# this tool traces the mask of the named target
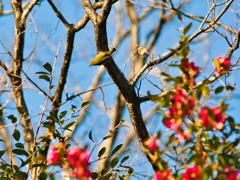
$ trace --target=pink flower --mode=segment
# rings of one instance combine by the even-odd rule
[[[147,146],[150,151],[155,152],[158,148],[160,146],[157,145],[156,138],[154,137],[149,138],[146,142],[145,140],[143,143],[143,145]]]
[[[178,120],[173,118],[172,119],[168,119],[164,120],[164,125],[169,128],[173,130],[175,130],[179,128],[182,122],[182,119],[178,119]]]
[[[200,71],[199,72],[199,67],[195,66],[194,62],[191,62],[182,60],[181,63],[183,70],[190,75],[190,76],[195,77],[198,75],[199,75]]]
[[[187,94],[182,88],[178,87],[176,88],[176,92],[174,96],[172,96],[173,104],[172,110],[171,109],[169,110],[174,112],[175,115],[183,117],[187,115],[191,114],[195,106],[195,102],[193,97]]]
[[[224,127],[224,123],[226,119],[226,116],[224,116],[220,108],[215,106],[211,107],[212,108],[205,107],[200,111],[199,115],[201,119],[201,124],[204,126],[209,127],[213,127],[218,130],[220,130]]]
[[[193,166],[195,167],[187,168],[185,173],[183,175],[183,180],[199,180],[202,176],[202,174],[200,168],[197,166]]]
[[[231,63],[230,59],[228,59],[224,56],[220,56],[216,58],[216,62],[215,60],[214,63],[216,73],[220,74],[223,73],[228,73],[232,64]]]
[[[47,161],[47,165],[56,164],[60,161],[60,155],[58,151],[56,150],[58,149],[52,146],[50,146],[50,151],[48,155]]]
[[[86,153],[86,151],[81,149],[77,147],[74,147],[70,148],[67,152],[67,159],[70,163],[73,168],[83,167],[84,168],[88,166],[89,166],[89,164],[88,160],[89,154]]]
[[[184,140],[190,140],[190,136],[188,131],[178,130],[176,132],[178,135],[178,142],[182,142]]]
[[[165,126],[169,128],[174,130],[180,127],[184,117],[191,114],[195,106],[195,102],[194,98],[186,93],[185,90],[179,87],[176,88],[176,93],[171,97],[172,101],[172,105],[166,113],[165,115],[166,117],[164,121]]]
[[[164,172],[157,171],[155,174],[155,178],[152,180],[171,180],[171,170],[167,169],[169,170],[167,170]]]
[[[181,63],[181,68],[184,73],[183,79],[184,81],[183,85],[186,85],[191,86],[196,85],[195,79],[199,74],[200,72],[199,67],[195,66],[194,63],[195,62],[189,62],[188,59],[186,60],[182,60]]]
[[[240,175],[240,171],[236,171],[233,167],[227,167],[229,168],[225,168],[224,171],[226,174],[223,176],[228,179],[226,180],[237,180],[238,176]]]
[[[86,149],[81,149],[77,147],[71,147],[67,152],[67,159],[74,170],[72,173],[72,176],[75,177],[80,180],[88,180],[91,175],[91,173],[88,169],[88,168],[90,164],[88,161],[89,157],[89,154],[84,150]]]

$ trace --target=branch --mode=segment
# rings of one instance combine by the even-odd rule
[[[25,24],[26,22],[26,20],[29,14],[33,8],[40,0],[34,0],[30,2],[26,7],[26,8],[22,14],[21,21],[22,24]]]
[[[2,11],[2,3],[0,3],[0,16],[3,15],[7,15],[15,13],[13,12],[15,11],[11,10]],[[25,9],[29,4],[29,2],[25,3],[27,4],[22,5],[22,8]]]
[[[93,7],[90,1],[88,0],[82,0],[82,7],[83,5],[85,12],[86,10],[86,13],[93,23],[95,25],[97,25],[98,17],[98,16]]]
[[[61,12],[60,12],[52,1],[53,0],[47,0],[50,5],[54,11],[56,15],[62,22],[67,28],[71,28],[70,24],[68,22],[64,17]]]
[[[94,91],[95,90],[99,88],[98,86],[100,82],[105,69],[102,66],[97,73],[90,87],[89,88],[90,90],[86,92],[91,92],[87,94],[83,97],[84,100],[88,100],[91,101],[92,99],[92,98]],[[72,133],[73,135],[77,126],[78,128],[78,125],[82,123],[82,122],[86,116],[87,113],[86,110],[83,110],[79,116],[76,120],[74,125],[69,128],[72,131],[68,131],[64,134],[66,138],[68,138],[72,136]],[[84,109],[86,109],[90,106],[88,105],[84,107],[86,108]]]
[[[63,95],[64,86],[65,86],[71,59],[73,48],[75,33],[72,29],[68,29],[67,32],[67,37],[66,41],[64,58],[62,64],[62,66],[59,78],[57,88],[56,86],[56,91],[55,91],[53,99],[51,112],[52,112],[55,114],[57,114],[61,103],[62,93]]]

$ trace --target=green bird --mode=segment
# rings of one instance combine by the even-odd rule
[[[93,60],[91,60],[89,68],[91,66],[99,66],[103,64],[108,61],[111,56],[116,50],[116,48],[114,48],[109,51],[99,53]]]

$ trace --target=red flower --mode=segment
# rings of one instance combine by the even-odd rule
[[[231,63],[230,59],[228,59],[224,56],[219,56],[219,58],[218,56],[214,62],[215,69],[216,73],[220,74],[223,73],[228,73],[232,64]]]
[[[200,116],[202,125],[208,127],[213,127],[218,130],[220,130],[224,127],[224,123],[226,119],[226,116],[224,116],[220,108],[215,106],[211,107],[212,108],[205,107],[202,109],[201,110],[199,114]]]
[[[52,146],[50,146],[50,151],[48,155],[47,161],[47,165],[56,164],[60,161],[60,155],[58,151],[56,150],[58,149]]]
[[[240,171],[233,170],[235,169],[232,167],[227,167],[229,168],[225,168],[224,171],[226,174],[224,175],[226,179],[227,177],[227,180],[237,180],[238,176],[240,173]]]
[[[147,146],[150,151],[155,152],[158,148],[160,146],[157,145],[156,138],[154,137],[152,137],[147,140],[143,142],[143,145]]]
[[[183,180],[199,180],[202,176],[202,174],[200,168],[197,166],[193,166],[195,167],[187,168],[185,173],[183,175]]]
[[[171,176],[171,170],[167,169],[169,170],[167,170],[164,172],[157,171],[155,174],[155,176],[154,180],[171,180],[172,179]]]

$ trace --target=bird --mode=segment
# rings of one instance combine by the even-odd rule
[[[116,50],[116,48],[112,48],[110,51],[102,52],[99,53],[95,58],[91,60],[89,68],[91,66],[99,66],[107,62],[111,56]]]

